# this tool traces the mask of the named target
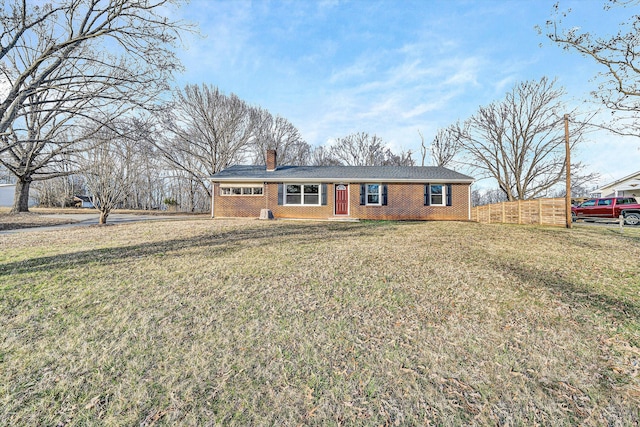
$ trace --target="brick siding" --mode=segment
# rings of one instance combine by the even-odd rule
[[[213,189],[214,193],[214,208],[213,217],[248,217],[259,218],[261,209],[265,208],[265,195],[221,195],[219,183],[214,183]]]
[[[265,185],[268,187],[267,198],[269,208],[273,213],[275,218],[293,218],[316,219],[325,219],[333,216],[334,209],[333,184],[327,184],[327,205],[315,206],[278,206],[278,183],[269,183]]]
[[[386,206],[360,206],[360,183],[348,184],[349,192],[349,218],[387,220],[469,220],[469,184],[452,184],[452,206],[424,206],[424,184],[399,183],[387,184],[388,192],[388,202]],[[219,184],[214,182],[214,217],[259,217],[261,208],[270,208],[276,218],[326,219],[334,217],[334,184],[327,184],[327,206],[278,206],[278,183],[265,183],[264,188],[264,194],[260,196],[220,195]]]
[[[468,184],[452,184],[452,206],[424,206],[424,184],[388,184],[387,206],[380,206],[360,205],[360,184],[350,184],[350,204],[351,216],[360,219],[380,219],[387,220],[391,219],[414,220],[467,220],[469,216],[469,205]]]

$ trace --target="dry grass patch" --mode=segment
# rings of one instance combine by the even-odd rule
[[[15,214],[10,214],[10,208],[0,208],[0,231],[39,227],[44,227],[67,224],[71,224],[80,221],[75,215],[80,214],[94,214],[96,218],[99,216],[99,211],[95,209],[67,208],[30,208],[30,212]],[[194,218],[204,219],[209,217],[209,214],[197,214],[181,212],[171,212],[155,210],[151,211],[118,209],[111,212],[115,214],[142,215],[149,216],[179,216],[183,217],[187,215]],[[52,217],[46,216],[52,214],[65,216]]]
[[[639,423],[640,387],[640,237],[604,229],[554,229],[444,222],[432,223],[363,222],[354,224],[201,220],[145,223],[0,237],[0,373],[0,419],[9,424],[68,425],[138,424],[143,425],[379,425],[383,424],[624,425]]]
[[[77,221],[71,217],[67,218],[52,218],[44,216],[40,213],[35,212],[31,212],[15,214],[9,214],[10,208],[0,208],[0,231],[26,228],[50,226],[73,223]]]

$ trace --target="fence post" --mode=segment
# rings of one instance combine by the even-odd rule
[[[538,211],[539,221],[539,225],[542,225],[543,222],[542,217],[542,199],[538,199]]]
[[[521,200],[519,198],[517,202],[518,204],[518,224],[522,224],[521,204]]]
[[[502,209],[502,213],[501,222],[504,223],[506,222],[505,213],[505,203],[507,202],[502,202],[501,204]]]

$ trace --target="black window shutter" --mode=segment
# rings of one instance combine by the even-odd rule
[[[426,185],[425,183],[424,194],[424,205],[426,206],[430,206],[430,201],[431,197],[430,190],[430,185],[428,182]]]
[[[360,184],[360,205],[365,205],[366,203],[366,185],[364,184]]]
[[[278,205],[283,205],[283,191],[284,193],[283,185],[284,184],[280,183],[278,185]]]
[[[325,183],[321,184],[321,205],[327,205],[327,185],[328,184]]]
[[[452,196],[451,191],[452,193],[452,186],[451,184],[447,184],[446,187],[446,206],[452,206]]]
[[[386,185],[382,185],[382,205],[387,205],[387,185],[385,184]]]

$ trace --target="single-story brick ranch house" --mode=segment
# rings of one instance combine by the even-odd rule
[[[443,167],[357,166],[277,166],[275,150],[268,150],[266,166],[242,165],[233,166],[211,176],[212,186],[212,217],[259,217],[263,209],[269,209],[275,218],[329,219],[441,220],[471,220],[471,186],[473,178]]]

